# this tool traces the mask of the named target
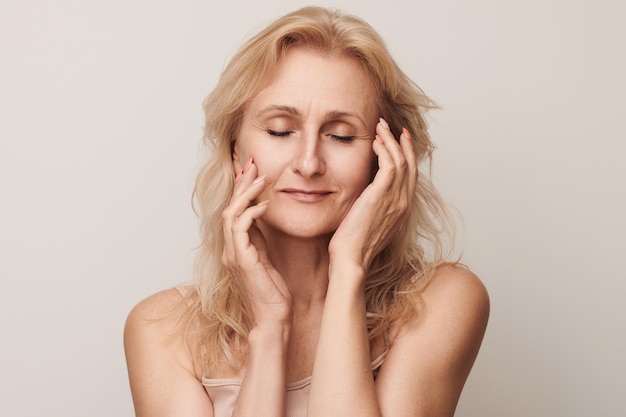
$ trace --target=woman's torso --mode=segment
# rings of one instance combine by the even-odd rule
[[[229,365],[214,370],[208,375],[204,368],[201,354],[199,358],[194,358],[197,379],[201,382],[213,405],[215,417],[231,417],[239,393],[245,369],[238,369]],[[297,369],[288,366],[288,381],[286,395],[286,412],[285,417],[305,417],[311,381],[312,365],[304,368],[309,370]],[[387,352],[385,344],[382,340],[377,340],[372,345],[371,354],[372,358],[371,367],[374,378],[384,360]],[[179,286],[174,287],[184,299],[188,299],[189,292],[194,290],[193,286]],[[301,375],[309,375],[302,378]]]

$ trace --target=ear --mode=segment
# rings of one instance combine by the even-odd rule
[[[243,168],[243,166],[240,160],[238,148],[236,140],[231,143],[232,165],[234,174],[237,175]]]

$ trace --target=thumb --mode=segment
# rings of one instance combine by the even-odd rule
[[[266,266],[272,266],[268,256],[267,249],[267,245],[263,236],[259,229],[256,226],[252,225],[249,230],[249,235],[250,243],[255,247],[259,257],[259,261],[262,265]]]

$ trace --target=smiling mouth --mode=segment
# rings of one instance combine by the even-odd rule
[[[332,193],[331,191],[323,190],[312,190],[290,189],[282,189],[281,192],[298,201],[305,202],[315,202],[319,201],[323,199]]]

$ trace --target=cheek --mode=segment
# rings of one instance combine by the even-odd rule
[[[236,151],[237,157],[235,161],[235,165],[240,165],[240,169],[244,167],[251,157],[258,170],[258,175],[266,174],[267,168],[272,166],[272,162],[268,156],[273,154],[266,149],[264,149],[260,141],[253,137],[248,136],[246,139],[240,139]]]
[[[377,160],[372,156],[375,156],[372,151],[371,155],[369,154],[360,158],[352,158],[348,160],[342,165],[344,170],[343,174],[345,177],[350,179],[350,184],[356,194],[360,194],[372,181],[377,171]]]
[[[257,168],[258,176],[265,175],[267,176],[266,182],[272,181],[277,177],[284,165],[284,162],[279,159],[275,157],[275,153],[269,152],[257,152],[251,155]]]

